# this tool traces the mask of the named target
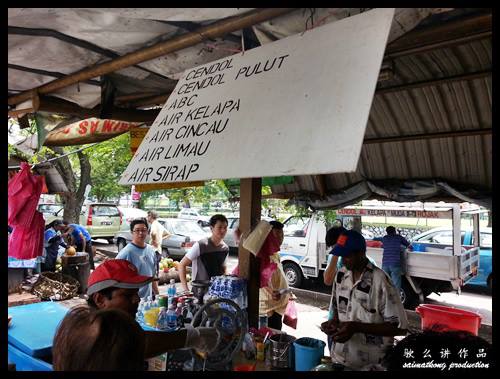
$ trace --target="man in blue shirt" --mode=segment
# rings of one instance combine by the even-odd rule
[[[137,269],[139,274],[145,276],[154,277],[156,272],[156,258],[155,249],[145,241],[149,233],[148,228],[148,224],[145,218],[131,220],[130,227],[132,235],[132,241],[120,251],[116,257],[116,259],[125,259],[132,263]],[[143,299],[149,296],[153,297],[159,293],[157,281],[153,281],[153,283],[147,283],[139,289],[139,297]]]
[[[410,243],[402,236],[396,233],[396,230],[394,226],[388,226],[386,229],[387,235],[382,238],[383,248],[382,268],[391,278],[398,290],[401,289],[401,283],[402,265],[401,258],[404,247],[408,247]]]
[[[77,252],[87,252],[89,256],[90,269],[95,269],[93,257],[93,252],[91,236],[90,235],[86,228],[78,224],[70,224],[66,221],[62,221],[66,226],[66,233],[70,235],[72,239],[72,243],[76,245]]]

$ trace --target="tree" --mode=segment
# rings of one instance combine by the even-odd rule
[[[130,161],[132,156],[130,149],[130,141],[129,134],[125,133],[117,137],[100,143],[92,147],[87,150],[92,168],[91,178],[92,186],[90,194],[97,197],[100,202],[110,198],[115,198],[130,191],[130,187],[119,185],[118,182]]]
[[[91,167],[87,156],[84,152],[79,151],[76,159],[72,165],[68,156],[64,156],[51,162],[61,176],[69,191],[60,195],[64,206],[64,211],[63,216],[65,220],[78,223],[80,211],[84,200],[84,194],[86,185],[90,183],[90,177]],[[9,144],[9,157],[13,152],[23,157],[31,164],[39,163],[51,158],[55,158],[63,155],[72,150],[59,147],[48,148],[44,146],[29,154],[25,153],[21,155],[14,145]],[[33,119],[29,119],[30,128],[21,130],[20,134],[26,137],[30,137],[37,132],[36,124]],[[9,119],[9,125],[17,124],[17,120]]]

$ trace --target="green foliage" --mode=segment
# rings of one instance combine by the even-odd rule
[[[84,151],[89,158],[92,169],[91,172],[91,179],[92,187],[90,195],[97,197],[98,201],[102,201],[108,198],[114,198],[130,191],[130,187],[119,185],[118,182],[131,159],[130,144],[129,134],[125,133],[117,137],[100,143]],[[78,156],[72,156],[73,160],[78,160]]]
[[[336,224],[337,224],[337,215],[335,210],[323,210],[318,212],[318,214],[320,218],[325,224],[327,228],[327,229],[331,227]]]

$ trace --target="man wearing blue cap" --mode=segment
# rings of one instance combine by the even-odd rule
[[[408,321],[398,292],[385,272],[371,263],[366,256],[366,243],[364,237],[359,233],[353,230],[348,230],[341,233],[332,252],[336,256],[342,257],[344,266],[338,270],[333,281],[331,305],[333,312],[333,319],[322,323],[322,329],[326,334],[331,335],[335,343],[331,353],[332,359],[335,363],[340,363],[352,369],[357,370],[380,364],[388,347],[393,345],[395,335],[405,335],[408,328]]]

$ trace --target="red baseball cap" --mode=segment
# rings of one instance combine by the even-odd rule
[[[89,276],[88,283],[87,295],[91,295],[104,289],[109,287],[126,288],[139,288],[153,281],[153,277],[147,276],[139,275],[136,266],[127,260],[121,259],[110,259],[99,265]]]

